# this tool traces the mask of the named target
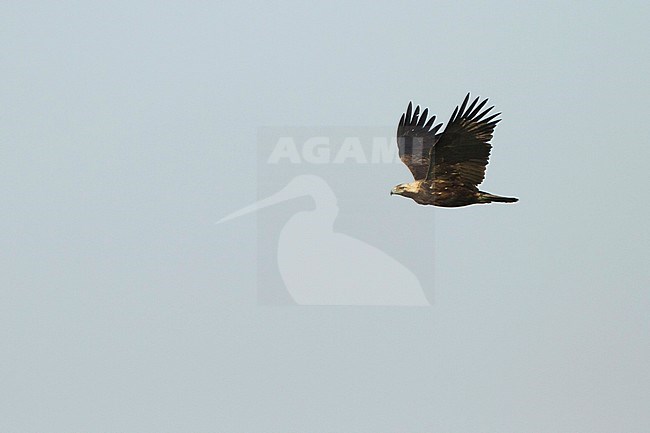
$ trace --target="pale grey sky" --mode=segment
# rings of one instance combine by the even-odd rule
[[[0,132],[0,430],[10,432],[308,432],[312,433],[471,432],[641,432],[650,430],[650,228],[647,189],[650,82],[650,6],[644,2],[320,2],[32,2],[4,1],[1,15]],[[258,247],[274,237],[255,221],[281,221],[312,204],[302,198],[220,225],[215,221],[277,189],[257,177],[270,171],[258,163],[262,128],[307,127],[394,127],[409,100],[429,107],[444,122],[469,91],[490,99],[502,113],[483,189],[522,199],[516,204],[433,210],[387,194],[392,186],[408,180],[408,171],[400,165],[320,166],[317,173],[330,179],[341,210],[335,227],[411,264],[425,280],[432,307],[309,307],[260,304],[257,264],[269,271],[273,257],[260,258]]]

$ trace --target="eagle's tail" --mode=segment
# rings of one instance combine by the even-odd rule
[[[478,198],[480,203],[490,203],[494,202],[511,203],[517,202],[519,198],[509,197],[505,197],[496,195],[481,191]]]

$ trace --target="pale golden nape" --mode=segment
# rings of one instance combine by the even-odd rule
[[[415,182],[400,184],[394,187],[391,191],[391,195],[395,194],[398,195],[404,195],[413,194],[417,193],[420,189],[422,181],[413,181]]]

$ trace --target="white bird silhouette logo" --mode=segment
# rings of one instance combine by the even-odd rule
[[[279,236],[277,255],[279,271],[289,293],[298,305],[367,305],[426,306],[430,305],[424,294],[419,280],[410,270],[383,251],[358,239],[345,234],[334,232],[333,225],[338,213],[336,196],[325,180],[315,175],[300,175],[291,180],[283,189],[267,198],[245,207],[221,219],[221,223],[275,204],[301,196],[311,196],[315,203],[315,209],[296,213],[286,222]]]

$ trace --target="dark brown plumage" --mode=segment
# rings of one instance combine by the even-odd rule
[[[437,117],[433,116],[427,121],[428,108],[421,113],[418,105],[413,112],[411,102],[401,118],[397,130],[397,139],[400,158],[413,174],[414,182],[398,185],[392,189],[391,193],[408,197],[420,204],[447,207],[458,207],[481,203],[502,202],[509,203],[518,201],[518,198],[502,197],[478,190],[478,186],[483,181],[490,154],[492,134],[498,122],[499,113],[485,117],[494,107],[483,109],[488,100],[479,102],[479,96],[468,105],[470,95],[468,93],[460,107],[456,107],[445,129],[441,134],[437,134],[443,123],[433,126]]]

